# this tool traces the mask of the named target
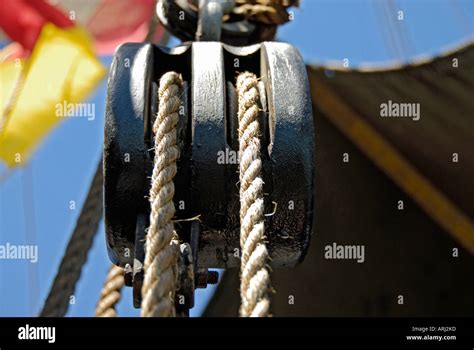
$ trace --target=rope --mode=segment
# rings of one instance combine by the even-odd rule
[[[153,126],[155,147],[155,161],[150,192],[151,211],[150,216],[150,225],[146,238],[146,249],[144,267],[145,272],[142,290],[142,310],[141,315],[145,317],[158,316],[175,316],[174,299],[178,274],[177,265],[179,250],[179,243],[172,219],[175,213],[173,198],[175,192],[173,179],[177,171],[176,161],[178,157],[178,149],[176,145],[177,135],[176,128],[178,121],[178,109],[180,105],[180,90],[182,86],[182,77],[174,72],[168,72],[161,77],[159,87],[159,104],[158,113]]]
[[[24,85],[26,73],[25,75],[25,68],[21,66],[21,71],[9,98],[6,102],[5,107],[1,112],[0,121],[0,137],[6,129],[8,123],[10,119],[11,114],[16,106],[18,100]]]
[[[68,309],[70,298],[74,292],[76,284],[80,277],[82,267],[85,263],[87,259],[87,254],[92,244],[94,235],[97,232],[103,209],[102,197],[103,189],[102,160],[100,160],[85,201],[73,232],[69,241],[51,288],[40,315],[42,317],[61,317],[65,315]]]
[[[97,304],[95,313],[96,317],[116,317],[116,313],[115,306],[119,301],[121,297],[121,289],[123,288],[124,284],[123,268],[112,264],[107,275],[104,285],[101,291],[100,298]]]
[[[116,317],[115,305],[118,303],[121,298],[121,291],[124,286],[123,268],[117,266],[112,263],[101,291],[101,295],[96,307],[96,317]],[[158,19],[156,13],[153,13],[150,19],[147,36],[146,35],[145,41],[149,42],[153,42],[158,23]],[[163,46],[168,39],[168,34],[165,30],[160,41]],[[156,6],[156,0],[155,3],[154,9]]]
[[[266,24],[279,25],[288,22],[290,18],[286,8],[293,6],[299,7],[299,0],[235,0],[236,5],[233,11],[234,14],[240,15],[250,20]]]
[[[267,268],[268,252],[265,244],[264,225],[263,181],[261,177],[262,163],[260,156],[260,130],[258,118],[259,110],[259,102],[258,81],[254,74],[246,72],[239,75],[237,79],[239,131],[240,155],[240,221],[241,225],[240,232],[240,244],[242,252],[241,265],[241,302],[240,315],[244,317],[261,317],[268,316],[269,310],[269,300],[268,296],[269,282],[269,273]]]

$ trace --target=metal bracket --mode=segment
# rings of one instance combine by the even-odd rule
[[[161,23],[174,35],[184,42],[195,40],[198,31],[199,9],[194,3],[194,1],[182,0],[158,0],[156,9],[157,15]],[[276,25],[272,25],[250,22],[241,18],[236,18],[222,23],[222,15],[219,19],[219,26],[222,26],[220,32],[220,41],[227,44],[238,46],[250,45],[264,41],[268,41],[273,40],[277,29]],[[230,3],[235,0],[218,0],[224,3]],[[212,34],[209,38],[216,38]],[[204,40],[204,38],[199,38],[196,40]],[[207,31],[203,29],[202,32],[205,33]],[[209,24],[214,23],[214,19]],[[207,32],[212,32],[212,28]],[[200,25],[206,25],[206,22]]]
[[[175,298],[175,307],[177,315],[184,317],[189,316],[189,309],[194,307],[195,274],[194,271],[194,261],[192,253],[192,249],[189,243],[184,243],[180,245],[180,255],[178,263],[178,274],[179,278]]]
[[[228,13],[235,6],[235,2],[232,0],[199,0],[199,9],[198,24],[196,34],[196,41],[220,41],[221,39],[222,21],[225,13]]]

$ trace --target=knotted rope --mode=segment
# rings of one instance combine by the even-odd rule
[[[176,161],[178,157],[177,136],[178,111],[180,104],[180,92],[182,85],[182,77],[174,72],[168,72],[161,77],[159,85],[159,105],[157,117],[153,125],[155,158],[150,193],[151,210],[150,219],[150,225],[146,238],[146,249],[144,267],[145,272],[142,290],[142,308],[141,313],[143,317],[166,316],[175,316],[174,300],[178,274],[177,265],[179,250],[179,243],[172,219],[175,213],[173,198],[175,190],[173,180],[177,170]]]
[[[104,285],[101,291],[100,298],[97,304],[95,313],[96,317],[116,317],[116,313],[115,306],[119,301],[121,297],[121,289],[123,288],[124,284],[123,268],[117,266],[112,264],[107,275]]]
[[[269,273],[267,268],[268,252],[265,244],[264,225],[263,181],[261,177],[262,165],[260,154],[260,128],[258,119],[259,109],[259,100],[258,81],[254,74],[246,72],[239,75],[237,79],[240,158],[240,217],[241,275],[241,302],[240,315],[244,317],[263,317],[269,314],[269,300],[268,296],[269,282]]]
[[[236,5],[233,11],[235,14],[240,15],[250,20],[267,24],[279,25],[288,22],[290,18],[286,8],[293,6],[299,6],[299,0],[235,0]]]

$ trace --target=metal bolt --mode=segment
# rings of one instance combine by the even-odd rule
[[[213,285],[218,283],[219,275],[218,271],[208,271],[207,276],[207,284],[209,284]]]
[[[196,280],[195,278],[196,284],[196,288],[205,288],[210,284],[216,284],[218,283],[219,275],[217,271],[210,271],[206,269],[201,269],[196,275]]]
[[[131,287],[133,283],[133,270],[130,264],[127,263],[124,268],[124,284],[129,287]]]

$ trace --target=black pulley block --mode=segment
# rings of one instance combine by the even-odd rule
[[[220,268],[239,266],[239,202],[237,94],[235,89],[236,77],[240,72],[249,71],[255,73],[260,79],[263,175],[266,214],[264,227],[272,266],[293,266],[304,257],[311,234],[313,206],[314,138],[310,95],[305,65],[298,51],[289,44],[269,42],[242,47],[235,47],[216,42],[192,42],[171,49],[149,44],[124,44],[116,52],[109,76],[106,111],[104,153],[104,189],[106,237],[109,255],[113,263],[122,266],[133,265],[134,259],[142,260],[143,253],[137,247],[142,242],[150,208],[148,197],[153,160],[153,142],[152,127],[158,104],[158,83],[161,76],[168,71],[176,71],[182,75],[184,82],[178,129],[179,149],[178,172],[174,181],[176,190],[174,201],[176,209],[175,226],[182,240],[191,244],[198,268]]]

